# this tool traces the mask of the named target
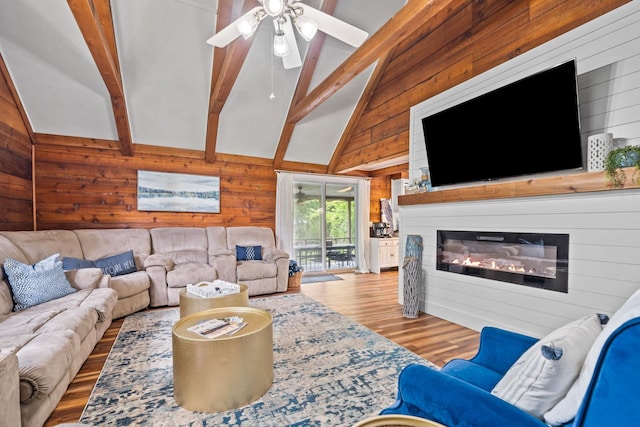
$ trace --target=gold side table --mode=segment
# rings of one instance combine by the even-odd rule
[[[179,295],[180,318],[200,311],[217,308],[243,306],[249,306],[248,286],[240,284],[240,293],[213,297],[201,297],[187,292],[186,289],[181,291]]]
[[[172,334],[174,395],[177,404],[191,411],[210,412],[219,412],[238,408],[254,401],[260,397],[271,387],[274,375],[273,366],[273,340],[272,317],[269,312],[251,307],[228,307],[207,310],[185,316],[174,325]],[[208,339],[186,329],[204,320],[225,318],[234,316],[242,317],[247,325],[233,335]]]
[[[418,417],[406,415],[392,415],[378,415],[359,422],[353,425],[352,427],[447,427],[439,423],[433,421]]]

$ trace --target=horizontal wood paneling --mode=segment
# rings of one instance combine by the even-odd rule
[[[275,228],[276,175],[271,164],[256,159],[254,163],[249,158],[226,156],[223,161],[208,163],[201,159],[161,154],[152,154],[152,150],[147,150],[143,153],[136,152],[132,157],[123,157],[115,150],[91,149],[76,146],[50,145],[40,143],[36,145],[36,187],[38,228],[46,229],[154,227],[167,226],[202,226],[221,225],[230,226],[253,225]],[[215,176],[220,176],[221,210],[220,214],[168,212],[146,212],[137,210],[137,170],[157,171]]]
[[[381,211],[380,198],[391,198],[391,180],[389,176],[373,177],[370,182],[370,222],[381,222]]]
[[[0,211],[0,229],[15,231],[34,229],[32,195],[33,191],[32,180],[32,161],[31,154],[32,146],[27,129],[22,119],[19,108],[16,104],[9,85],[13,83],[5,81],[4,72],[0,72]],[[1,55],[0,57],[0,70],[6,70]]]
[[[625,3],[625,0],[589,2],[588,7],[582,2],[550,0],[513,1],[497,0],[485,2],[473,2],[455,1],[447,8],[446,15],[440,14],[430,21],[415,29],[417,36],[412,45],[401,44],[396,50],[396,55],[390,62],[344,150],[348,154],[341,159],[335,170],[347,170],[363,162],[367,163],[396,154],[396,150],[386,152],[384,144],[380,145],[373,129],[385,129],[384,139],[392,139],[390,131],[400,135],[408,129],[387,124],[411,107],[515,57],[520,55],[553,38]],[[403,144],[401,155],[409,154],[408,140],[400,138]],[[363,146],[362,136],[370,138],[367,144]]]

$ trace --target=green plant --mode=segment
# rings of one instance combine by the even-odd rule
[[[611,150],[608,154],[605,160],[605,169],[606,175],[615,188],[622,188],[626,180],[626,174],[624,168],[635,167],[633,177],[640,185],[640,174],[638,173],[640,170],[640,146],[626,146]]]

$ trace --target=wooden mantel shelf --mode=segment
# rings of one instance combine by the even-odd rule
[[[614,188],[608,180],[604,172],[586,172],[567,175],[548,177],[500,183],[487,184],[461,188],[403,195],[398,197],[398,204],[402,206],[454,202],[510,198],[581,193],[640,188],[633,175],[639,172],[633,167],[625,169],[626,179],[623,188]]]

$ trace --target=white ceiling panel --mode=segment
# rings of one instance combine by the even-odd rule
[[[200,150],[204,150],[205,144],[212,61],[212,47],[205,43],[215,28],[215,3],[190,0],[112,0],[112,11],[120,64],[133,142],[143,144]]]
[[[79,29],[65,0],[2,0],[0,15],[0,50],[34,132],[40,133],[104,139],[118,139],[109,94]]]

